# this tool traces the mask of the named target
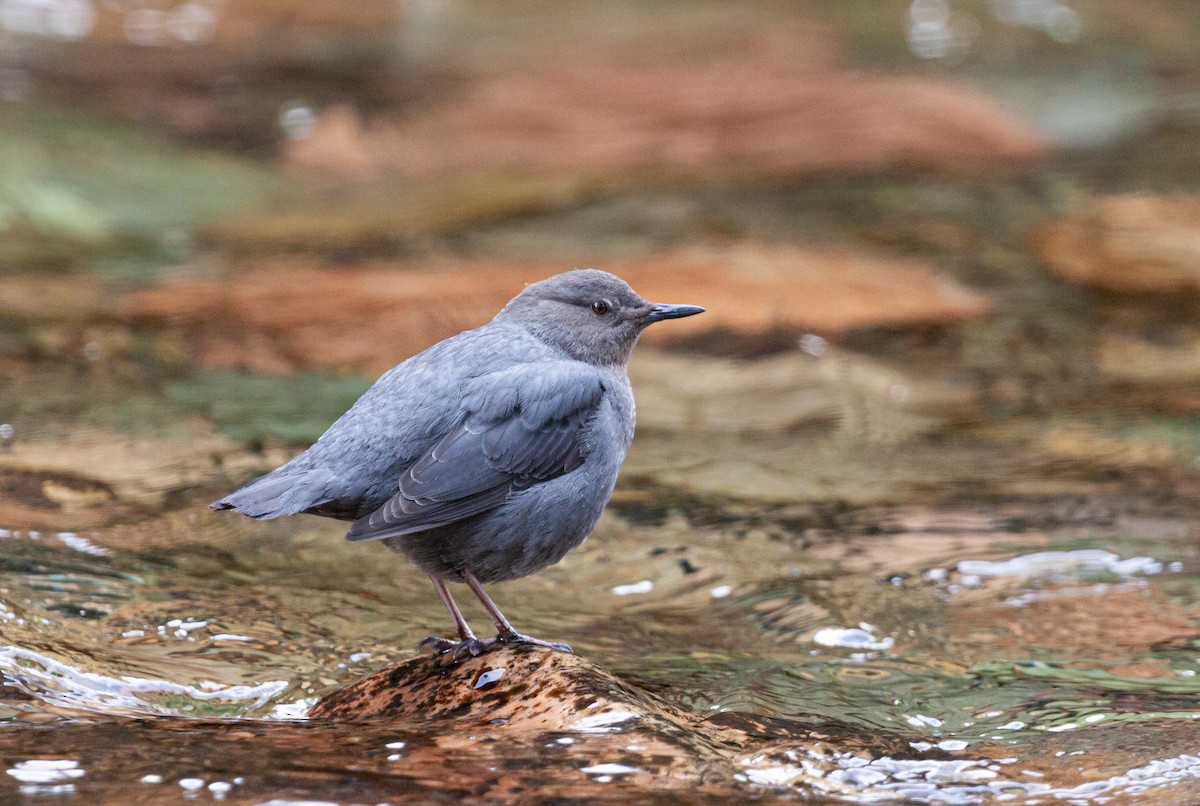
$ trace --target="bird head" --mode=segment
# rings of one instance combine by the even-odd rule
[[[579,360],[598,365],[625,365],[642,331],[655,322],[695,315],[706,310],[700,306],[648,302],[636,293],[625,281],[609,273],[592,269],[583,269],[566,272],[530,285],[497,315],[497,319],[521,324],[536,336]]]

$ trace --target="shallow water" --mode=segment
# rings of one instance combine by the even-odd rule
[[[1182,803],[1200,790],[1200,761],[1191,755],[1197,683],[1195,540],[1179,523],[1115,522],[1018,531],[980,507],[878,510],[879,534],[842,534],[801,552],[787,526],[741,504],[725,523],[712,523],[722,510],[711,501],[681,546],[681,526],[639,525],[617,505],[585,548],[539,577],[501,586],[495,594],[523,630],[561,640],[619,675],[689,710],[770,719],[771,732],[869,736],[903,749],[899,756],[788,750],[750,757],[726,793],[763,794],[794,785],[800,791],[969,802],[1009,792],[1079,800],[1149,793]],[[441,789],[437,781],[411,782],[384,740],[418,745],[433,726],[393,725],[354,735],[358,744],[339,747],[343,731],[302,722],[314,698],[411,654],[420,638],[444,630],[447,620],[427,583],[397,558],[343,543],[338,529],[315,521],[269,525],[188,511],[188,542],[124,549],[120,525],[76,535],[7,530],[1,592],[6,646],[0,657],[9,693],[2,705],[10,792],[110,794],[127,786],[251,800],[289,792],[291,797],[382,801]],[[603,775],[557,768],[552,753],[536,760],[518,743],[511,759],[571,785],[581,798]],[[632,554],[638,573],[620,572],[621,552]],[[1088,754],[1082,773],[1065,767],[1078,752]],[[716,565],[713,558],[748,554],[755,560]],[[485,755],[488,764],[507,758],[502,744]],[[681,509],[659,515],[667,523],[689,518]],[[469,753],[460,770],[467,778],[478,760]],[[105,748],[120,746],[119,764]]]

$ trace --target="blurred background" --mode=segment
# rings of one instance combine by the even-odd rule
[[[170,720],[253,716],[265,724],[300,716],[318,695],[403,657],[449,623],[428,581],[378,546],[345,546],[340,525],[305,517],[267,524],[207,512],[206,503],[304,449],[387,368],[452,333],[484,323],[527,282],[585,265],[619,273],[648,299],[705,305],[707,314],[650,332],[631,365],[639,429],[614,500],[594,538],[552,570],[492,592],[520,630],[558,640],[674,702],[769,721],[775,731],[836,730],[875,742],[873,758],[928,750],[977,760],[936,774],[889,768],[847,779],[845,759],[820,757],[802,777],[784,756],[760,752],[717,786],[733,799],[769,787],[877,797],[1136,796],[1183,804],[1200,796],[1192,714],[1200,664],[1200,570],[1196,546],[1200,426],[1200,5],[1190,0],[702,0],[356,0],[0,0],[0,672],[0,756],[13,760],[0,793],[115,795],[143,780],[212,797],[425,797],[450,787],[302,738],[327,767],[302,774],[288,756],[249,762],[216,734]],[[596,797],[596,781],[557,759],[529,773],[562,796]],[[257,727],[246,742],[299,743],[297,736]],[[1075,747],[1090,760],[1065,772],[1055,759]],[[486,778],[489,763],[466,756],[461,774]],[[172,725],[181,750],[164,752],[158,725]],[[119,765],[101,751],[116,741],[129,750]],[[1029,776],[984,760],[1018,758]]]

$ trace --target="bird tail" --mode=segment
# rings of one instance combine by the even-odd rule
[[[285,466],[210,504],[211,508],[217,510],[232,510],[259,519],[269,519],[302,512],[330,500],[328,495],[336,476],[325,468],[315,468],[300,472],[284,472],[290,470]]]

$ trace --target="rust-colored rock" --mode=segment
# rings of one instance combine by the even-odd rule
[[[1161,593],[1135,581],[1112,584],[1102,590],[1084,586],[1052,588],[1016,607],[1003,605],[990,608],[961,606],[956,612],[951,631],[969,647],[987,637],[984,643],[989,654],[1003,657],[1030,652],[1032,648],[1054,649],[1057,659],[1085,667],[1097,665],[1107,669],[1111,662],[1128,658],[1131,651],[1146,653],[1169,646],[1184,646],[1195,634],[1189,614]],[[986,594],[995,598],[995,589]],[[1136,676],[1147,676],[1144,670]]]
[[[638,724],[659,731],[701,734],[714,741],[725,733],[697,717],[628,684],[580,655],[520,645],[493,647],[479,656],[444,654],[418,656],[375,673],[324,698],[310,710],[310,718],[338,720],[383,717],[409,723],[452,721],[468,725],[502,725],[506,732],[521,731],[539,733],[559,731],[601,732],[613,726]]]
[[[477,657],[445,655],[416,657],[375,673],[324,698],[311,709],[308,717],[333,723],[362,722],[365,727],[382,722],[424,730],[430,723],[438,725],[435,747],[423,754],[443,758],[449,753],[478,750],[483,742],[504,746],[528,744],[532,748],[554,748],[558,768],[568,775],[550,774],[543,782],[555,794],[562,780],[583,774],[601,782],[617,780],[642,792],[720,794],[746,780],[740,770],[760,759],[747,755],[768,744],[773,729],[749,715],[692,714],[626,682],[582,656],[517,645],[494,647]],[[843,737],[835,746],[829,734],[817,730],[776,733],[776,742],[786,739],[788,749],[819,754],[854,751],[878,754],[900,750],[902,742],[876,736]],[[798,773],[790,784],[825,788],[820,771]]]
[[[1046,224],[1035,235],[1035,246],[1042,259],[1063,279],[1119,293],[1200,291],[1200,195],[1163,196],[1146,193],[1103,196],[1092,200],[1080,214]]]
[[[463,93],[405,122],[361,122],[344,106],[328,109],[309,138],[284,145],[282,160],[298,170],[348,179],[362,179],[366,165],[375,174],[427,178],[465,172],[544,172],[595,176],[599,182],[663,179],[756,178],[832,171],[855,172],[897,168],[976,173],[986,166],[1026,162],[1047,150],[1030,126],[964,87],[933,78],[868,74],[838,68],[829,56],[828,31],[779,22],[768,28],[732,37],[715,48],[655,37],[621,41],[601,36],[538,44],[517,63],[493,65]]]
[[[415,726],[431,722],[439,724],[440,753],[473,745],[481,734],[513,741],[548,741],[565,753],[576,737],[590,737],[587,774],[617,776],[632,785],[670,791],[691,789],[707,780],[729,782],[735,771],[732,748],[743,746],[749,738],[741,731],[721,728],[626,683],[582,656],[522,646],[501,646],[475,657],[446,654],[413,658],[380,671],[324,698],[311,709],[310,718],[333,721],[386,719],[389,723]],[[559,744],[554,737],[569,737]]]
[[[284,372],[321,367],[376,374],[439,340],[489,320],[524,285],[570,267],[544,261],[498,264],[484,259],[451,266],[440,263],[400,267],[383,263],[351,269],[325,270],[276,259],[260,263],[231,282],[219,279],[184,281],[129,295],[123,302],[123,315],[134,323],[182,325],[190,335],[204,366]],[[623,275],[646,299],[686,301],[709,307],[709,315],[674,327],[669,335],[648,331],[648,339],[683,338],[708,331],[748,333],[813,331],[832,336],[855,328],[957,322],[985,312],[988,299],[936,274],[922,261],[869,257],[849,251],[746,243],[727,247],[693,249],[636,261],[598,266]]]
[[[78,325],[94,321],[111,313],[112,301],[100,282],[92,277],[65,276],[58,274],[19,274],[0,278],[0,322],[33,323],[70,323]]]
[[[131,437],[100,428],[77,427],[69,434],[56,437],[44,435],[17,439],[0,452],[0,488],[6,491],[0,498],[0,523],[28,528],[73,529],[95,526],[111,521],[115,515],[133,508],[148,509],[160,506],[173,494],[209,481],[218,471],[236,474],[259,467],[263,459],[246,454],[227,439],[196,428],[182,438],[141,436]],[[287,459],[286,452],[272,452],[271,459]]]

